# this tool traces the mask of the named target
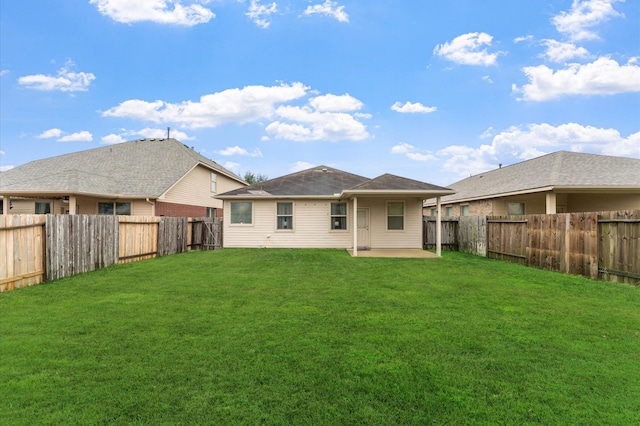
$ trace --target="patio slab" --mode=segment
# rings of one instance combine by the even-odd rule
[[[357,256],[354,256],[352,249],[347,249],[348,253],[353,257],[375,257],[398,258],[440,258],[435,253],[420,249],[377,249],[367,250],[359,249],[357,252]]]

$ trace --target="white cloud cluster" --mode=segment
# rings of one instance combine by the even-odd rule
[[[173,122],[189,128],[212,128],[225,123],[244,123],[251,122],[272,117],[275,111],[275,105],[298,99],[307,95],[308,88],[301,83],[294,83],[270,87],[262,86],[247,86],[240,89],[236,88],[202,96],[198,102],[187,101],[177,104],[169,103],[159,100],[151,102],[136,99],[124,101],[119,105],[109,109],[101,114],[106,117],[123,117],[147,121],[168,123]]]
[[[224,91],[202,96],[199,102],[186,101],[179,104],[166,103],[160,100],[149,102],[135,99],[125,101],[101,114],[106,117],[119,117],[162,123],[177,123],[186,128],[212,128],[225,123],[241,123],[258,122],[262,120],[275,120],[266,126],[267,133],[275,138],[299,141],[326,140],[361,140],[369,137],[366,127],[358,118],[365,118],[369,116],[358,112],[363,106],[362,102],[348,94],[338,96],[330,94],[312,97],[305,106],[281,105],[305,97],[309,92],[309,88],[300,83],[294,83],[270,87],[262,86],[248,86],[241,89],[228,89]]]
[[[568,68],[555,71],[544,65],[525,67],[523,71],[530,82],[521,87],[513,86],[514,93],[522,93],[522,100],[535,101],[546,101],[558,98],[565,95],[610,95],[629,92],[640,92],[640,68],[633,60],[622,66],[615,60],[605,57],[601,57],[591,63],[583,64],[571,64]]]
[[[65,67],[60,68],[55,76],[39,74],[23,76],[18,79],[18,83],[26,88],[45,91],[59,91],[66,92],[87,91],[90,84],[96,78],[94,74],[83,72],[74,72],[69,69],[75,65],[72,61],[68,61]]]
[[[93,136],[90,132],[86,131],[81,131],[69,134],[63,136],[64,132],[60,129],[56,128],[52,128],[47,130],[36,136],[37,138],[42,139],[48,139],[55,138],[59,142],[89,142],[93,140]]]
[[[555,62],[562,63],[575,58],[584,58],[589,56],[588,50],[583,47],[576,46],[574,43],[562,42],[550,39],[546,39],[541,42],[547,47],[544,56],[549,60]]]
[[[308,105],[302,106],[291,106],[287,105],[281,106],[275,112],[279,119],[269,124],[265,129],[269,134],[278,139],[286,139],[296,141],[309,141],[322,140],[331,141],[346,140],[359,141],[369,137],[366,126],[356,118],[356,113],[350,114],[362,108],[362,102],[347,94],[341,96],[327,95],[311,99]]]
[[[317,166],[315,164],[303,161],[298,161],[292,165],[289,170],[292,174],[293,173],[305,170],[312,168]]]
[[[461,35],[455,38],[450,42],[446,42],[435,47],[433,53],[455,63],[464,65],[485,66],[496,65],[498,56],[506,52],[496,52],[490,53],[486,47],[492,46],[493,37],[487,33],[481,32],[474,32]]]
[[[251,0],[249,8],[245,15],[257,26],[264,29],[268,28],[270,25],[269,16],[272,14],[277,12],[277,4],[278,3],[274,2],[267,6],[262,4],[260,4],[259,0]]]
[[[98,10],[101,14],[121,23],[131,23],[147,21],[163,24],[172,24],[186,26],[192,26],[209,22],[216,15],[211,11],[200,4],[207,4],[209,0],[190,1],[168,0],[90,0],[90,3],[96,5]],[[191,3],[186,6],[182,3]]]
[[[573,0],[571,9],[567,12],[562,12],[558,15],[552,18],[552,22],[559,32],[568,36],[570,40],[575,41],[597,39],[598,35],[591,29],[613,17],[624,16],[613,8],[613,4],[619,1],[624,3],[624,0]]]
[[[414,103],[408,101],[403,104],[397,100],[391,107],[393,111],[401,113],[431,113],[436,111],[438,107],[428,107],[418,102]]]
[[[462,178],[496,168],[501,163],[510,164],[560,150],[579,152],[589,152],[598,154],[640,158],[640,131],[624,138],[617,129],[609,128],[601,128],[573,123],[567,123],[556,126],[546,123],[539,123],[523,126],[513,126],[495,135],[490,144],[483,144],[477,148],[457,145],[447,147],[438,151],[434,154],[426,153],[421,156],[412,155],[421,152],[410,144],[398,144],[391,149],[392,154],[400,154],[417,161],[431,160],[440,162],[444,171],[454,173]]]
[[[262,157],[261,149],[257,148],[250,152],[244,148],[237,146],[228,147],[224,149],[216,152],[220,155],[225,156],[232,156],[236,155],[241,156]]]
[[[345,6],[338,6],[336,1],[329,0],[325,0],[325,2],[321,4],[317,4],[308,6],[303,13],[303,15],[311,15],[316,14],[328,16],[334,18],[340,22],[349,22],[349,18],[348,14],[344,10]]]

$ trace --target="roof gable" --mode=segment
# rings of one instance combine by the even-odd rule
[[[159,197],[187,173],[199,164],[241,182],[241,178],[174,139],[144,139],[33,161],[0,174],[0,191],[25,192],[60,192],[125,196],[134,197]]]
[[[619,187],[640,188],[640,159],[563,151],[559,151],[508,166],[471,176],[448,186],[458,192],[454,195],[443,197],[443,201],[449,202],[470,199],[487,198],[517,192],[530,192],[547,188],[610,188]]]
[[[387,173],[356,186],[348,189],[353,190],[378,190],[387,191],[391,190],[404,191],[447,191],[450,189],[423,182]]]

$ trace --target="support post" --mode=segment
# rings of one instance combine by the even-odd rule
[[[436,218],[436,255],[440,257],[441,255],[441,200],[441,196],[437,196],[436,209],[437,213]]]
[[[547,193],[546,196],[546,214],[556,214],[557,212],[557,197],[555,193]]]
[[[353,201],[353,210],[352,214],[353,218],[353,256],[357,258],[358,243],[357,232],[358,234],[357,221],[357,210],[358,208],[357,197],[354,196]]]

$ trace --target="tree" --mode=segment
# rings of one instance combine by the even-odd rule
[[[268,177],[264,175],[260,174],[255,174],[249,171],[248,171],[244,173],[244,175],[243,179],[248,183],[251,185],[268,180]]]

